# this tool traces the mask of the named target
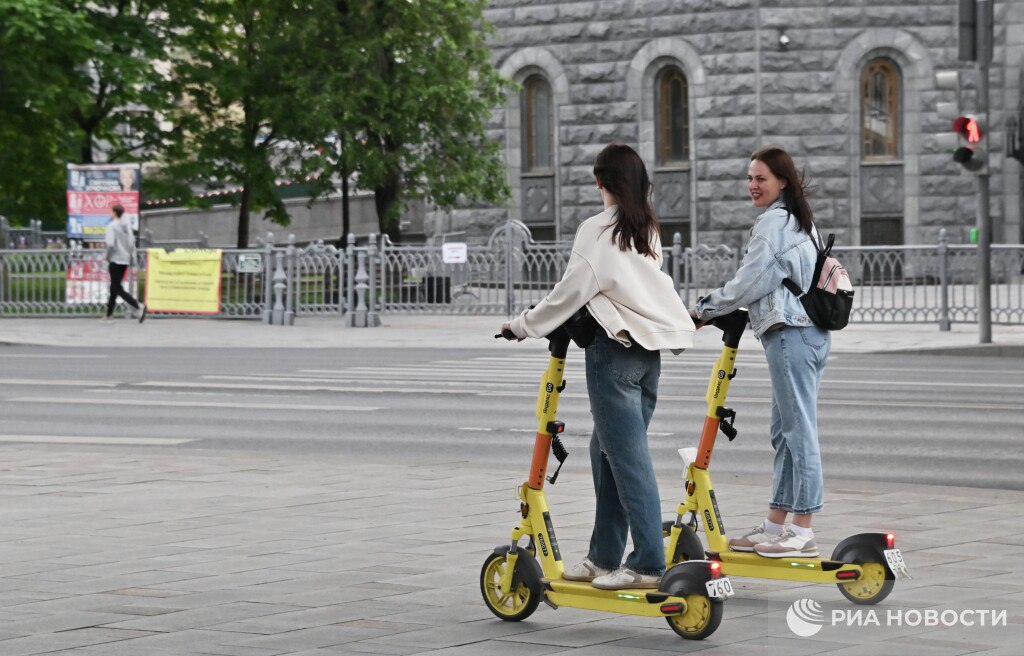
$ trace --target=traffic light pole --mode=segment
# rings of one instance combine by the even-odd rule
[[[977,183],[978,273],[977,306],[980,344],[992,343],[991,305],[991,231],[989,168],[987,164],[976,174]],[[985,129],[989,127],[989,66],[992,50],[991,0],[978,0],[978,43],[980,52],[977,58],[979,83],[977,100]]]

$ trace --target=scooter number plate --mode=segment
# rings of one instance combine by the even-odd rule
[[[710,580],[705,583],[709,598],[722,599],[733,596],[735,593],[730,579],[726,577]]]
[[[906,564],[902,556],[900,548],[888,549],[883,552],[890,569],[894,574],[898,580],[908,580],[912,578],[909,574]]]

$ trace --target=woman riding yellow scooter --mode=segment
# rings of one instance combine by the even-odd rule
[[[666,568],[658,487],[647,444],[647,432],[657,400],[661,348],[678,352],[691,346],[695,326],[668,276],[663,272],[658,222],[649,201],[651,183],[641,158],[627,145],[610,144],[598,156],[593,170],[605,210],[580,224],[565,275],[544,300],[501,327],[519,338],[544,338],[584,306],[600,326],[586,351],[587,384],[594,424],[590,447],[597,511],[588,553],[582,561],[564,571],[565,580],[592,582],[593,587],[606,590],[657,588]],[[622,561],[628,532],[632,537],[634,550]]]

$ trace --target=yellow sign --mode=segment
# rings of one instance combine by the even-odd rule
[[[147,249],[146,296],[145,301],[149,311],[196,314],[216,314],[220,313],[222,249],[177,249],[169,253],[162,249]]]

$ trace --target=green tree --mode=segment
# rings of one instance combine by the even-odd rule
[[[166,18],[175,0],[90,0],[82,3],[70,0],[0,0],[0,135],[5,141],[4,158],[0,168],[0,204],[22,218],[41,215],[48,223],[63,222],[65,164],[145,159],[167,137],[160,129],[161,116],[171,102],[166,75],[159,70],[175,40],[168,28]]]
[[[461,203],[477,201],[499,202],[509,195],[499,145],[486,137],[486,126],[494,108],[503,103],[506,84],[492,65],[485,39],[490,29],[483,17],[484,0],[420,0],[411,3],[385,0],[319,0],[319,38],[309,41],[339,44],[334,50],[321,49],[306,54],[307,61],[315,61],[321,74],[305,91],[315,118],[320,121],[320,135],[331,135],[333,141],[320,147],[323,168],[343,178],[355,172],[360,187],[374,191],[381,231],[399,241],[399,216],[407,199],[419,198],[447,210]]]
[[[92,48],[86,19],[63,5],[37,0],[0,0],[0,145],[0,213],[21,224],[28,218],[43,218],[49,226],[63,220],[65,179],[64,165],[73,149],[73,125],[68,109],[67,99],[76,93],[73,68],[86,48]]]
[[[267,217],[284,226],[290,219],[274,185],[278,179],[297,175],[306,144],[296,140],[308,115],[295,91],[308,85],[294,78],[315,74],[299,60],[301,49],[288,38],[311,18],[290,3],[273,0],[208,1],[193,5],[174,20],[176,30],[185,47],[175,66],[180,105],[175,117],[182,138],[167,152],[166,178],[196,186],[241,186],[237,240],[238,247],[249,246],[251,213],[263,209]]]

